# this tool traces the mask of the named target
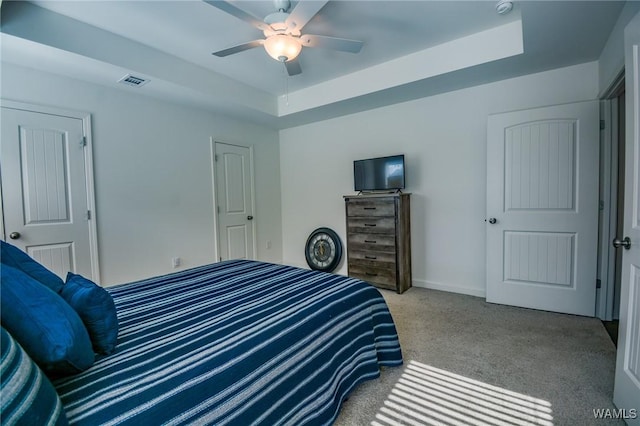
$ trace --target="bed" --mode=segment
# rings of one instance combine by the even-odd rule
[[[111,424],[151,424],[280,425],[331,424],[337,416],[342,402],[359,383],[378,377],[381,367],[402,365],[402,355],[394,324],[384,300],[377,289],[357,279],[281,265],[235,259],[136,282],[108,288],[115,302],[120,329],[115,353],[97,358],[92,366],[84,372],[53,381],[70,424],[86,425]]]

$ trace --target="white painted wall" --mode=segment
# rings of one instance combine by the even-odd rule
[[[182,269],[208,263],[216,260],[210,137],[223,142],[254,146],[255,160],[257,251],[259,260],[280,262],[282,258],[280,184],[278,135],[276,131],[252,124],[165,102],[142,95],[144,88],[121,90],[95,85],[9,64],[1,63],[1,98],[92,113],[95,183],[101,278],[102,285],[111,285],[172,272],[171,257],[181,257]],[[266,240],[271,240],[271,249],[266,249]]]
[[[599,85],[600,93],[605,92],[624,68],[624,29],[634,16],[640,12],[640,2],[636,1],[628,1],[625,5],[601,53],[599,60]]]
[[[485,296],[486,124],[488,114],[549,105],[596,99],[598,92],[598,62],[584,64],[474,87],[280,131],[280,151],[284,263],[306,267],[303,250],[307,236],[315,227],[326,226],[333,228],[345,242],[345,216],[342,195],[353,194],[352,162],[357,159],[402,153],[406,155],[407,192],[411,192],[413,285],[480,296]],[[347,269],[344,261],[337,272],[346,274]]]

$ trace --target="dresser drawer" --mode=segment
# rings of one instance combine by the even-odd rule
[[[393,199],[383,200],[362,199],[358,200],[350,199],[347,203],[347,216],[350,217],[367,216],[365,217],[374,216],[395,216],[395,204]]]
[[[380,287],[396,290],[396,269],[394,263],[376,262],[361,260],[350,260],[348,266],[349,272],[349,276],[363,280]]]
[[[381,252],[395,254],[396,252],[396,239],[394,234],[383,234],[361,233],[349,233],[347,236],[347,240],[349,251],[364,251]]]
[[[371,250],[358,250],[350,249],[348,253],[350,260],[365,260],[370,261],[391,263],[395,265],[396,259],[396,254],[394,249],[392,252],[379,252]]]
[[[381,234],[382,233],[391,234],[395,233],[395,217],[372,217],[368,218],[356,217],[349,217],[347,220],[347,232],[352,233]]]

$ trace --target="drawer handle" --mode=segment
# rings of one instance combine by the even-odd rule
[[[365,243],[370,243],[375,244],[378,242],[375,240],[364,240]]]
[[[379,274],[375,273],[366,272],[365,274],[368,276],[376,276]]]
[[[378,258],[375,256],[371,256],[365,255],[365,259],[369,259],[374,260]]]
[[[375,210],[378,208],[374,207],[364,207],[364,210]]]
[[[378,225],[374,224],[369,224],[365,223],[364,226],[367,227],[374,227]]]

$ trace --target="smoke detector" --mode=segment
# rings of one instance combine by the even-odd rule
[[[496,10],[498,14],[503,15],[507,14],[513,9],[513,5],[512,1],[508,0],[499,0],[496,5]]]

